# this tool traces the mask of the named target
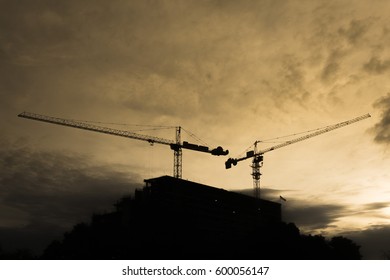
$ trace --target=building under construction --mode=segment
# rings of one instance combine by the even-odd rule
[[[204,228],[208,229],[213,225],[219,224],[222,228],[227,227],[238,226],[273,223],[281,221],[281,205],[278,203],[252,197],[238,193],[193,182],[169,176],[164,176],[156,178],[144,180],[146,184],[142,190],[137,190],[135,194],[135,200],[141,203],[153,204],[160,211],[172,214],[177,212],[197,220]]]
[[[156,178],[147,179],[143,188],[136,191],[133,197],[124,197],[115,204],[117,210],[107,213],[93,215],[91,223],[82,223],[74,226],[72,231],[64,235],[64,240],[60,242],[53,242],[45,251],[43,258],[48,259],[199,259],[245,259],[272,258],[274,253],[281,254],[277,249],[282,244],[278,235],[282,232],[281,211],[280,204],[265,200],[261,200],[241,194],[192,182],[169,176],[164,176]]]

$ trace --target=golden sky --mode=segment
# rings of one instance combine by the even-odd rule
[[[110,136],[16,118],[22,110],[64,118],[112,123],[184,127],[211,147],[222,146],[230,151],[230,157],[239,157],[256,141],[302,132],[347,120],[368,113],[371,118],[308,140],[265,154],[261,185],[272,201],[285,196],[286,217],[305,230],[324,233],[357,232],[382,233],[390,229],[389,153],[390,133],[390,20],[388,16],[390,2],[386,0],[304,1],[261,0],[253,1],[101,1],[13,1],[1,0],[0,5],[0,76],[2,165],[0,207],[0,228],[26,227],[33,224],[40,211],[31,206],[44,198],[61,203],[44,204],[45,208],[56,207],[45,226],[52,226],[60,216],[67,225],[75,222],[61,209],[76,199],[87,200],[95,207],[105,193],[114,199],[128,190],[127,181],[131,186],[142,185],[142,179],[173,173],[173,153],[167,146]],[[250,160],[241,162],[230,170],[225,170],[224,158],[183,150],[183,178],[201,183],[231,190],[252,188]],[[174,128],[160,131],[146,130],[139,132],[174,140]],[[183,132],[182,140],[196,142],[194,138]],[[133,126],[116,126],[121,129],[140,129]],[[271,146],[275,143],[262,143],[260,148]],[[108,191],[105,187],[107,182],[113,185]],[[76,183],[83,187],[77,190],[73,189]]]

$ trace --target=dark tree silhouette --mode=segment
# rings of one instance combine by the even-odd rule
[[[28,260],[37,259],[37,255],[36,257],[29,249],[19,249],[15,251],[10,252],[4,251],[0,243],[0,260]]]
[[[330,241],[329,244],[333,250],[334,258],[335,259],[346,260],[357,259],[361,259],[362,257],[360,253],[360,246],[355,243],[351,240],[342,236],[335,236],[337,237],[333,237]]]

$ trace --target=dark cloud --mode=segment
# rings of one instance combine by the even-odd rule
[[[386,208],[390,206],[390,202],[375,202],[373,203],[364,204],[363,206],[363,210],[379,210],[383,208]]]
[[[289,190],[280,190],[265,188],[261,188],[261,194],[262,198],[277,202],[282,202],[283,221],[295,223],[299,227],[303,227],[307,230],[312,231],[324,229],[328,227],[339,218],[344,216],[348,208],[347,206],[332,204],[314,205],[307,201],[298,200],[293,198],[291,200],[288,195]],[[246,189],[244,190],[240,190],[239,192],[253,197],[253,189]],[[373,204],[371,205],[367,205],[367,210],[374,209],[375,205],[379,207],[379,204]],[[287,200],[283,202],[279,200],[280,195]]]
[[[364,204],[359,208],[355,210],[346,205],[336,204],[324,204],[314,205],[307,201],[302,201],[293,199],[283,204],[283,218],[287,221],[296,223],[299,227],[301,226],[309,230],[323,230],[330,227],[332,223],[343,217],[355,215],[363,215],[368,212],[370,216],[377,215],[382,217],[384,216],[376,213],[380,213],[381,209],[386,208],[390,206],[390,202],[376,202]],[[333,234],[330,231],[329,234]]]
[[[370,19],[357,20],[353,19],[345,23],[339,19],[343,17],[340,7],[335,6],[344,6],[345,4],[333,3],[331,4],[322,6],[321,9],[316,10],[316,13],[320,13],[313,20],[313,36],[308,43],[314,46],[310,49],[312,53],[313,63],[323,63],[320,78],[323,83],[332,84],[341,76],[345,77],[344,68],[346,61],[356,53],[360,49],[364,46],[364,42],[365,36],[368,32],[370,25]],[[331,10],[336,10],[340,9],[340,14]],[[348,76],[352,73],[349,71]]]
[[[368,29],[368,24],[366,21],[360,20],[354,20],[356,19],[352,20],[351,21],[348,27],[348,28],[343,27],[339,28],[338,33],[342,36],[346,38],[350,44],[354,45],[359,42],[367,31]]]
[[[370,226],[370,228],[361,231],[345,232],[334,234],[330,228],[332,228],[332,223],[343,217],[358,214],[360,215],[366,212],[380,211],[381,209],[389,207],[390,202],[375,202],[362,205],[358,211],[353,211],[346,206],[334,204],[316,205],[311,204],[307,201],[293,199],[289,199],[287,194],[287,201],[282,203],[282,217],[285,222],[291,222],[295,224],[306,233],[321,232],[326,229],[326,234],[330,236],[342,236],[350,238],[361,247],[361,252],[364,259],[382,259],[390,257],[390,241],[388,237],[390,236],[390,226],[386,225]],[[282,191],[278,190],[263,188],[262,191],[264,198],[276,201]],[[247,189],[240,192],[249,195],[253,195],[253,190]],[[290,192],[287,190],[282,190],[283,193]]]
[[[322,32],[316,36],[323,36],[325,37],[318,41],[323,41],[327,42],[326,46],[329,48],[324,50],[328,53],[326,57],[325,64],[322,70],[321,79],[324,83],[333,82],[339,73],[340,73],[342,64],[345,58],[353,53],[353,48],[359,47],[359,43],[363,38],[369,26],[367,22],[362,20],[351,20],[348,26],[337,27],[337,25],[327,25],[322,25]],[[338,27],[337,32],[334,30]],[[349,43],[345,44],[345,40]],[[322,24],[325,24],[321,21]]]
[[[343,234],[343,235],[352,239],[359,245],[361,246],[361,252],[363,256],[363,259],[371,259],[373,260],[388,259],[390,255],[390,238],[389,240],[390,232],[390,225],[378,225],[376,226],[372,226],[368,229],[360,231],[352,232],[347,232]]]
[[[284,210],[283,219],[288,222],[293,222],[299,227],[303,227],[308,230],[321,230],[327,228],[331,223],[336,221],[339,218],[344,216],[347,208],[346,206],[329,204],[325,205],[311,205],[307,202],[301,201],[288,201],[285,205],[283,209]]]
[[[374,108],[378,109],[382,111],[381,116],[381,120],[374,126],[373,130],[375,134],[375,138],[374,139],[377,143],[386,144],[386,145],[390,143],[390,93],[389,93],[385,96],[383,96],[377,100],[374,104]]]
[[[387,72],[390,68],[390,59],[384,60],[381,59],[377,57],[372,57],[368,62],[364,64],[363,69],[367,72],[373,74],[381,74]]]
[[[41,245],[44,239],[69,229],[76,223],[84,221],[88,223],[90,216],[94,213],[99,213],[112,210],[114,203],[124,195],[131,195],[137,187],[141,187],[142,180],[137,176],[130,173],[126,174],[115,170],[116,167],[94,164],[91,159],[76,155],[69,155],[58,152],[47,152],[33,151],[27,147],[4,146],[0,151],[0,197],[2,211],[0,215],[1,224],[0,233],[0,243],[13,246],[24,244],[29,241],[33,243],[38,240]],[[17,236],[26,238],[24,242],[14,242]]]
[[[154,2],[136,1],[118,3],[103,1],[86,2],[72,1],[59,2],[41,1],[34,3],[30,1],[6,1],[0,20],[0,54],[3,62],[0,66],[0,94],[6,102],[12,102],[12,107],[49,107],[48,104],[55,104],[56,110],[74,108],[75,112],[95,107],[100,108],[110,105],[131,110],[138,114],[180,116],[187,118],[196,113],[198,100],[205,106],[215,102],[211,92],[202,99],[197,98],[201,91],[205,67],[203,62],[211,60],[213,64],[220,44],[214,44],[212,40],[219,40],[220,31],[215,24],[215,16],[205,8],[209,5],[197,4],[188,2],[184,5],[158,1]],[[208,27],[216,33],[203,31]],[[192,10],[190,14],[186,13],[187,9]]]
[[[331,51],[326,61],[321,74],[321,78],[323,82],[328,82],[332,81],[336,77],[338,72],[340,68],[341,59],[343,58],[344,54],[340,49],[336,49]]]
[[[259,75],[255,74],[256,65],[263,62],[261,41],[274,40],[275,33],[285,32],[286,13],[295,8],[282,1],[245,1],[238,3],[231,1],[150,1],[109,2],[100,0],[92,1],[40,1],[33,3],[29,1],[4,1],[1,19],[0,54],[6,63],[0,66],[0,86],[7,102],[12,98],[13,106],[18,108],[35,107],[39,109],[54,106],[58,112],[64,107],[68,111],[80,112],[86,108],[100,112],[109,107],[144,115],[179,117],[186,119],[196,114],[214,117],[248,104],[247,99],[258,99],[258,93],[263,91],[270,97],[271,93],[258,87]],[[308,94],[302,83],[303,74],[297,58],[282,65],[283,84],[278,88],[279,79],[269,82],[275,86],[279,100],[293,99],[301,102]]]

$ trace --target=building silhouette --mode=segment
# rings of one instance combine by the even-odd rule
[[[256,198],[169,176],[147,179],[143,188],[136,191],[134,197],[123,197],[115,204],[116,210],[109,213],[93,215],[91,224],[82,223],[74,226],[71,232],[65,233],[63,241],[54,241],[45,249],[42,259],[331,259],[347,256],[346,258],[359,258],[359,247],[345,239],[338,239],[338,252],[321,236],[303,236],[294,224],[287,224],[281,221],[281,204]],[[343,256],[340,251],[348,253]]]

